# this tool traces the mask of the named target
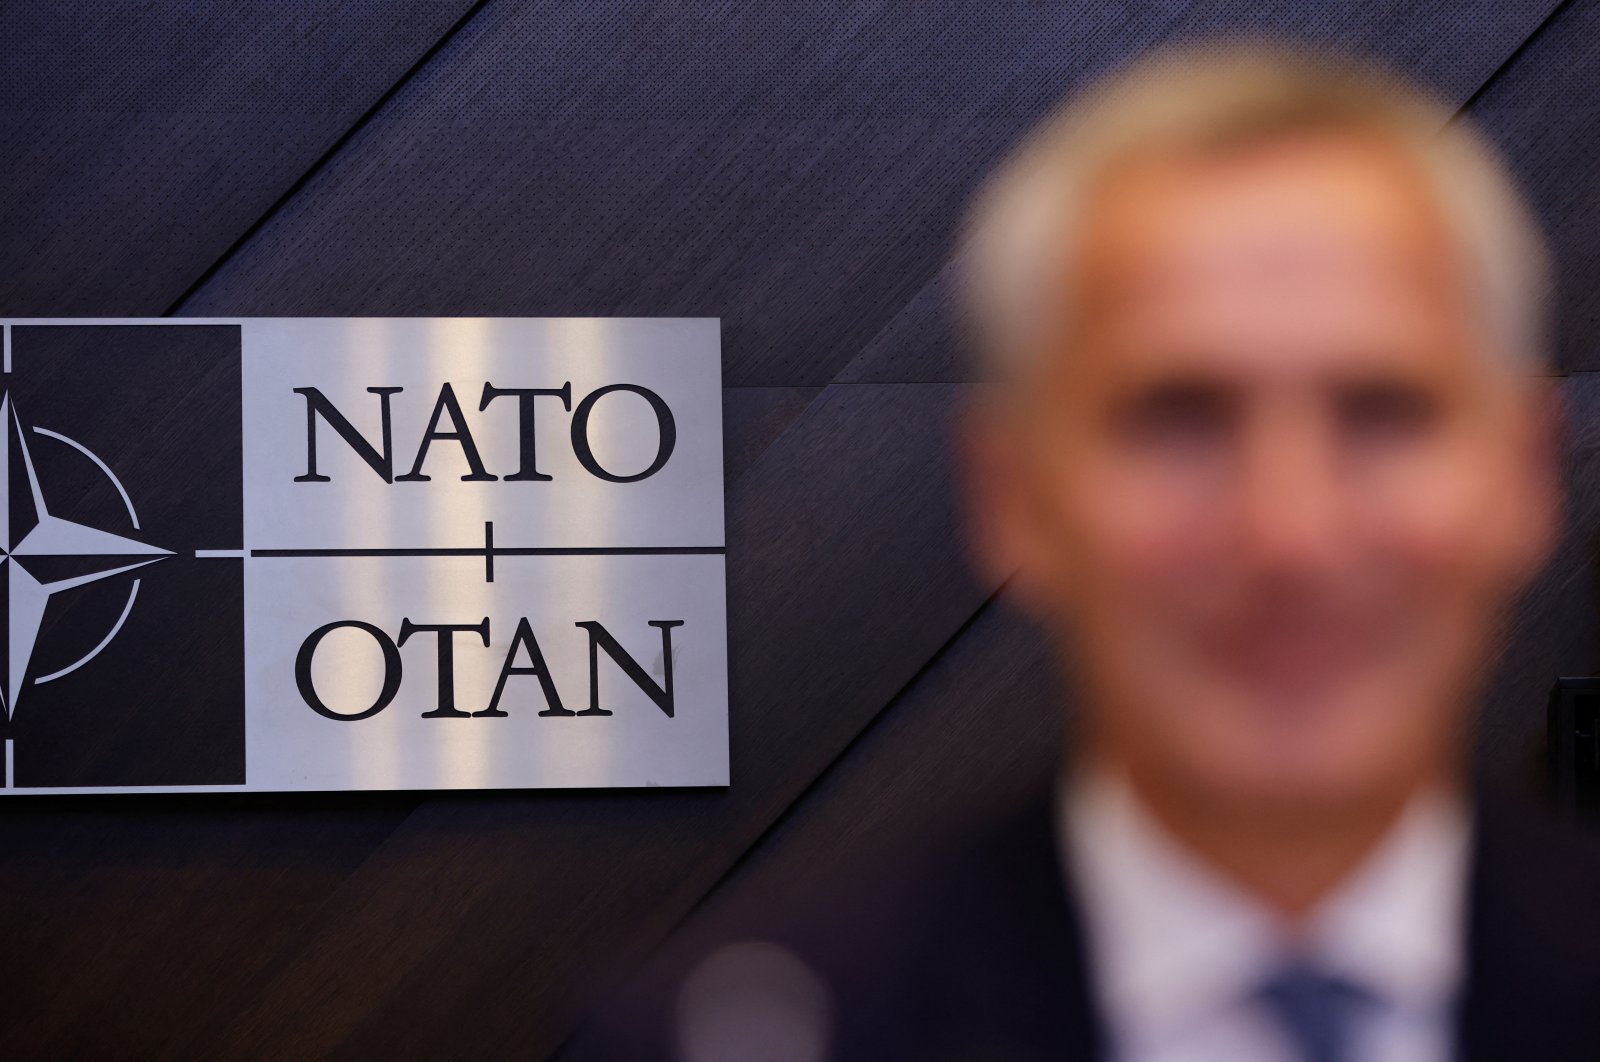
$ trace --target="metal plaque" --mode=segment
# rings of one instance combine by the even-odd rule
[[[0,446],[0,571],[5,793],[452,789],[519,787],[726,786],[728,709],[719,326],[715,319],[258,318],[5,321]]]

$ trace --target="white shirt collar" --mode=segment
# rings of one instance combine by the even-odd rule
[[[1291,948],[1289,928],[1276,913],[1225,879],[1183,848],[1140,805],[1127,783],[1103,772],[1062,788],[1059,823],[1066,868],[1078,891],[1100,999],[1112,1028],[1123,1037],[1162,1040],[1182,1036],[1189,1025],[1249,997]],[[1464,909],[1471,821],[1459,802],[1438,793],[1415,799],[1373,854],[1306,921],[1297,937],[1300,955],[1355,982],[1390,1006],[1436,1015],[1449,1009],[1463,969]]]
[[[1375,852],[1313,914],[1307,938],[1312,955],[1329,970],[1343,974],[1392,1003],[1408,1007],[1448,1006],[1457,992],[1464,969],[1466,895],[1471,843],[1471,819],[1461,802],[1434,790],[1415,798]]]

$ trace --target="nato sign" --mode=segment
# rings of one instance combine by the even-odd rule
[[[728,776],[726,624],[719,332],[715,319],[377,319],[19,320],[4,323],[0,447],[0,611],[5,793],[340,790],[727,785]]]

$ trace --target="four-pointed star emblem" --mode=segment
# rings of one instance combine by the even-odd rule
[[[148,565],[173,554],[149,543],[51,515],[27,443],[27,434],[8,393],[0,399],[0,578],[0,589],[4,592],[7,627],[4,685],[0,692],[8,718],[14,716],[49,598],[53,594]],[[47,581],[41,575],[51,567],[44,559],[77,558],[88,562],[89,571]]]

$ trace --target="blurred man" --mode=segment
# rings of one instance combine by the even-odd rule
[[[1545,277],[1540,239],[1502,168],[1476,136],[1413,91],[1368,71],[1259,50],[1235,49],[1151,60],[1108,83],[1046,125],[998,175],[974,215],[965,260],[979,344],[999,380],[964,434],[980,560],[1052,632],[1072,680],[1076,735],[1054,798],[772,943],[716,953],[684,981],[662,1048],[688,1058],[1113,1058],[1129,1060],[1600,1058],[1600,863],[1468,791],[1468,719],[1511,601],[1544,561],[1559,523],[1552,401],[1539,371]]]

